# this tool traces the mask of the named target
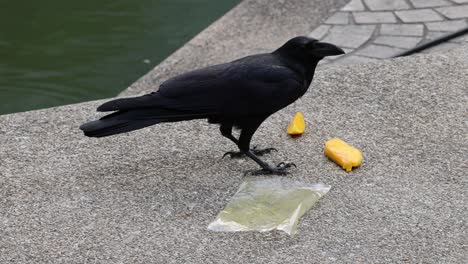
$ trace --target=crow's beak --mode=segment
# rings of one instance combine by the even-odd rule
[[[312,54],[313,54],[320,57],[333,56],[340,55],[345,53],[342,49],[332,44],[324,42],[315,42],[313,45]]]

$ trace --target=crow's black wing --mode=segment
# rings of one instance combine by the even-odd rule
[[[298,75],[287,67],[269,64],[244,63],[240,62],[217,65],[182,74],[163,83],[158,91],[139,97],[119,99],[108,102],[99,107],[98,111],[111,111],[150,108],[162,108],[197,113],[204,113],[208,115],[243,115],[272,113],[291,103],[303,94],[303,83]]]
[[[281,65],[260,65],[250,64],[241,66],[245,69],[239,71],[244,75],[234,77],[235,81],[236,89],[230,89],[228,99],[224,106],[225,111],[232,114],[238,113],[244,115],[269,115],[290,104],[296,100],[304,94],[308,87],[301,76],[289,68]]]
[[[177,76],[166,81],[161,84],[159,90],[146,95],[136,97],[116,99],[105,103],[97,108],[98,111],[110,111],[127,110],[149,108],[162,108],[201,112],[211,112],[216,110],[218,104],[216,99],[217,95],[225,82],[223,73],[227,70],[230,64],[221,64],[185,73]]]

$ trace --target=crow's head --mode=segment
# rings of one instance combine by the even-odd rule
[[[282,46],[278,50],[281,54],[288,55],[296,57],[310,57],[319,60],[327,56],[333,56],[342,54],[346,54],[342,49],[332,44],[324,42],[321,42],[315,39],[303,36],[299,36],[291,39]]]

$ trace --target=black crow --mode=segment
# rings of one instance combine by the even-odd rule
[[[281,163],[274,167],[261,160],[258,156],[273,149],[264,150],[250,149],[251,138],[262,122],[274,113],[292,103],[303,95],[307,90],[313,78],[315,69],[319,61],[325,57],[344,54],[343,50],[332,44],[321,42],[315,39],[301,36],[291,39],[272,53],[260,54],[245,57],[228,63],[211,66],[181,74],[162,83],[157,91],[138,97],[118,99],[107,102],[98,107],[97,111],[104,112],[115,111],[97,120],[83,124],[80,128],[87,137],[103,137],[131,131],[164,122],[174,122],[197,119],[207,119],[209,123],[220,124],[221,134],[235,143],[243,154],[248,156],[263,168],[254,174],[285,174],[292,163]],[[233,127],[240,129],[240,138],[235,138],[232,134]],[[234,155],[233,151],[226,154]]]

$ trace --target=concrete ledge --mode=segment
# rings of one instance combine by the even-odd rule
[[[124,96],[136,95],[156,90],[161,82],[180,73],[213,64],[221,63],[256,53],[269,52],[277,48],[288,39],[298,35],[306,35],[310,32],[332,13],[345,4],[348,0],[329,0],[325,1],[315,0],[244,0],[236,7],[206,29],[127,89],[120,94]]]
[[[253,143],[261,147],[276,147],[280,151],[268,157],[271,162],[294,161],[298,166],[291,177],[308,182],[323,182],[334,186],[329,194],[301,219],[296,239],[279,233],[216,233],[205,230],[208,224],[224,206],[243,180],[242,171],[256,166],[252,161],[221,159],[222,153],[235,147],[220,136],[217,128],[202,121],[160,125],[132,133],[98,140],[85,138],[78,129],[79,124],[96,115],[94,109],[101,102],[92,102],[18,114],[0,116],[0,263],[333,263],[393,263],[397,262],[440,263],[466,263],[466,255],[468,199],[466,169],[466,100],[468,51],[466,47],[446,54],[432,54],[379,62],[365,65],[319,70],[309,92],[295,104],[269,118],[254,137]],[[323,157],[323,143],[336,135],[364,151],[363,166],[349,174]],[[303,111],[308,123],[306,134],[296,139],[289,138],[283,131],[295,111]]]

